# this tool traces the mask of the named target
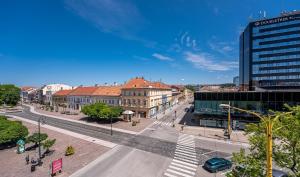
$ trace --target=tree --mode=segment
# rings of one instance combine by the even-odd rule
[[[20,88],[17,87],[13,85],[0,85],[0,105],[5,104],[9,105],[14,106],[17,104],[20,99]]]
[[[40,133],[40,135],[39,137],[39,133],[35,133],[31,135],[32,136],[27,137],[27,142],[31,142],[36,144],[34,145],[37,146],[39,142],[41,142],[47,139],[48,137],[49,136],[45,133]]]
[[[7,120],[8,119],[4,116],[0,116],[0,144],[12,143],[16,143],[19,139],[25,139],[25,138],[29,133],[27,127],[23,126],[21,122],[17,121],[13,121]]]
[[[300,106],[294,107],[290,107],[286,106],[288,112],[271,112],[271,114],[278,117],[278,120],[274,120],[273,129],[273,160],[279,167],[288,169],[292,172],[291,176],[300,176],[300,110]],[[241,166],[243,170],[238,171],[232,170],[234,171],[230,173],[226,176],[243,176],[247,177],[254,176],[265,176],[266,156],[266,143],[265,126],[263,121],[258,124],[249,124],[246,128],[245,133],[249,135],[250,153],[246,154],[244,149],[237,153],[233,153],[233,163],[238,166]]]
[[[115,119],[119,117],[123,111],[122,108],[118,107],[113,107],[108,105],[104,103],[94,103],[96,104],[87,105],[82,108],[81,112],[90,117],[94,119],[103,120],[107,120],[111,118]]]
[[[186,85],[185,88],[192,91],[193,92],[195,92],[195,86],[191,85]]]
[[[45,140],[42,144],[45,149],[46,149],[46,153],[47,153],[51,150],[48,150],[55,144],[56,140],[57,139],[51,139],[53,140],[47,139],[49,140]]]

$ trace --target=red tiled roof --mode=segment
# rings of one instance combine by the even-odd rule
[[[75,90],[59,90],[61,91],[56,91],[58,92],[54,93],[54,96],[67,96],[68,95],[73,91]]]
[[[133,79],[132,79],[126,83],[123,87],[124,89],[137,88],[156,88],[165,89],[169,89],[171,88],[167,85],[161,82],[152,82],[148,81],[143,78],[135,78]]]
[[[70,91],[69,95],[74,96],[119,96],[121,93],[121,86],[98,86],[96,87],[78,87],[71,92]]]
[[[123,87],[119,86],[101,86],[99,87],[93,92],[93,96],[119,96],[121,93],[121,88]]]
[[[69,95],[74,96],[85,96],[92,95],[97,88],[98,87],[85,87],[79,86],[81,87],[78,87],[75,89],[70,93],[69,94]]]
[[[25,87],[21,87],[21,91],[25,91],[35,89],[35,87],[27,86],[23,86]]]

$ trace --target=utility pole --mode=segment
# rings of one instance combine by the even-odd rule
[[[230,107],[230,102],[229,100],[228,114],[228,122],[226,123],[228,123],[227,127],[228,135],[228,139],[230,139],[231,133],[231,107],[230,109],[231,105]]]
[[[41,159],[41,154],[40,141],[40,129],[41,119],[39,116],[38,123],[38,147],[39,159]]]
[[[113,135],[112,126],[112,116],[110,117],[111,127],[111,137]]]
[[[278,116],[277,116],[272,119],[270,115],[266,116],[263,116],[255,112],[250,111],[239,108],[224,104],[220,104],[220,107],[225,107],[229,108],[250,114],[251,114],[259,118],[264,123],[266,132],[266,139],[267,143],[266,144],[266,148],[267,170],[267,177],[272,177],[272,149],[273,145],[272,142],[273,142],[272,138],[272,134],[273,122],[279,118]],[[287,114],[290,114],[290,112],[287,112]]]

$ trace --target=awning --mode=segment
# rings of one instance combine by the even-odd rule
[[[130,110],[127,110],[123,112],[123,115],[130,115],[134,114],[134,112]]]

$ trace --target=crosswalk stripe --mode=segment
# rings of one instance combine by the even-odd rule
[[[191,166],[191,167],[195,167],[196,169],[197,165],[190,163],[189,163],[175,159],[173,159],[173,162],[180,163],[184,165]]]
[[[176,167],[172,165],[168,167],[171,168],[175,170],[176,170],[187,173],[193,175],[195,175],[195,173],[181,168]]]
[[[180,138],[179,136],[178,141],[188,140],[189,139],[193,139],[193,137],[184,137]]]
[[[178,140],[178,142],[185,142],[194,141],[194,139],[192,138],[190,139]]]
[[[164,173],[164,174],[165,176],[170,177],[178,177],[173,175],[172,174],[166,173]]]
[[[180,152],[193,155],[196,155],[196,152],[194,151],[188,151],[180,149],[176,149],[175,153],[176,152]]]
[[[175,153],[175,157],[182,158],[180,159],[185,159],[193,161],[197,161],[196,158],[197,157],[189,157],[184,155],[176,154]]]
[[[171,162],[171,164],[179,167],[183,167],[183,168],[191,170],[196,171],[196,168],[194,168],[181,164],[173,162]]]
[[[177,145],[194,145],[195,143],[191,141],[189,142],[178,142]]]
[[[180,175],[184,177],[192,177],[192,176],[179,172],[171,169],[167,169],[167,171]]]
[[[196,164],[197,164],[199,163],[195,161],[197,160],[191,160],[179,157],[174,157],[174,159],[182,161],[189,163]]]
[[[183,149],[195,150],[195,147],[193,146],[189,146],[177,144],[176,148]]]
[[[179,152],[175,152],[175,154],[180,155],[191,157],[196,158],[196,155],[193,155],[185,153]]]

